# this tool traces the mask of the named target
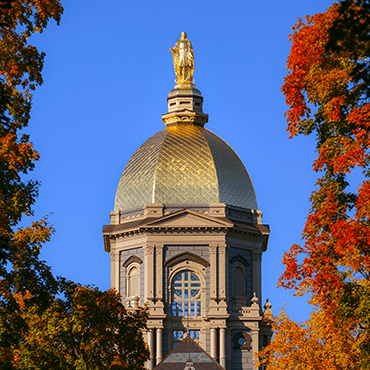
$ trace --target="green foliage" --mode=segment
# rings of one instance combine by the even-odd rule
[[[46,370],[51,368],[71,370],[87,369],[91,370],[106,369],[138,369],[142,368],[149,354],[143,340],[141,330],[145,328],[145,324],[147,317],[147,311],[143,309],[128,313],[122,304],[119,296],[113,291],[102,292],[98,289],[63,282],[62,289],[65,295],[65,299],[57,299],[43,312],[33,309],[25,310],[24,314],[29,326],[29,331],[15,355],[17,369],[31,369]]]
[[[344,51],[350,54],[351,58],[355,63],[354,69],[352,73],[352,77],[355,83],[360,85],[359,88],[363,93],[365,98],[370,98],[370,66],[369,62],[370,50],[370,0],[344,0],[339,3],[338,11],[341,16],[334,20],[333,24],[329,31],[329,38],[326,47],[326,51],[339,53]]]

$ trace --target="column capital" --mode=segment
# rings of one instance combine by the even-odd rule
[[[262,261],[262,253],[260,252],[253,252],[252,260],[253,259],[255,261]]]
[[[226,245],[219,245],[218,248],[219,254],[226,254]]]
[[[150,245],[147,245],[143,247],[144,253],[144,255],[153,255],[154,253],[154,246]]]
[[[115,252],[111,251],[110,254],[110,261],[113,262],[117,262],[119,259],[119,252]]]
[[[217,252],[217,245],[209,245],[209,253],[212,254],[216,254]]]

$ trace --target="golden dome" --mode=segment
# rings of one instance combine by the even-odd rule
[[[151,203],[174,204],[225,203],[229,205],[253,209],[257,209],[257,203],[254,189],[249,175],[240,159],[230,146],[218,136],[203,127],[192,124],[176,124],[170,126],[154,135],[141,145],[131,158],[121,176],[116,193],[115,204],[115,210],[120,210],[141,207],[146,204]]]

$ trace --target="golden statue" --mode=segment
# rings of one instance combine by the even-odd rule
[[[173,61],[175,72],[177,78],[176,85],[192,85],[193,81],[194,65],[194,53],[193,48],[191,42],[187,38],[186,32],[182,32],[180,40],[178,40],[173,48],[170,48],[173,54]]]

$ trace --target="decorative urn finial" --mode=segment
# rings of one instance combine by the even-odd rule
[[[181,37],[176,43],[174,47],[170,48],[173,54],[173,60],[174,68],[177,79],[175,88],[182,88],[184,89],[194,87],[193,81],[194,65],[194,53],[193,48],[191,42],[187,38],[186,32],[182,32]]]
[[[257,297],[255,291],[253,294],[253,298],[252,296],[251,301],[253,305],[258,304],[259,299]]]
[[[264,314],[264,318],[267,320],[271,320],[273,317],[273,313],[271,309],[272,305],[269,301],[269,297],[268,299],[267,297],[266,302],[264,306],[265,309]]]

